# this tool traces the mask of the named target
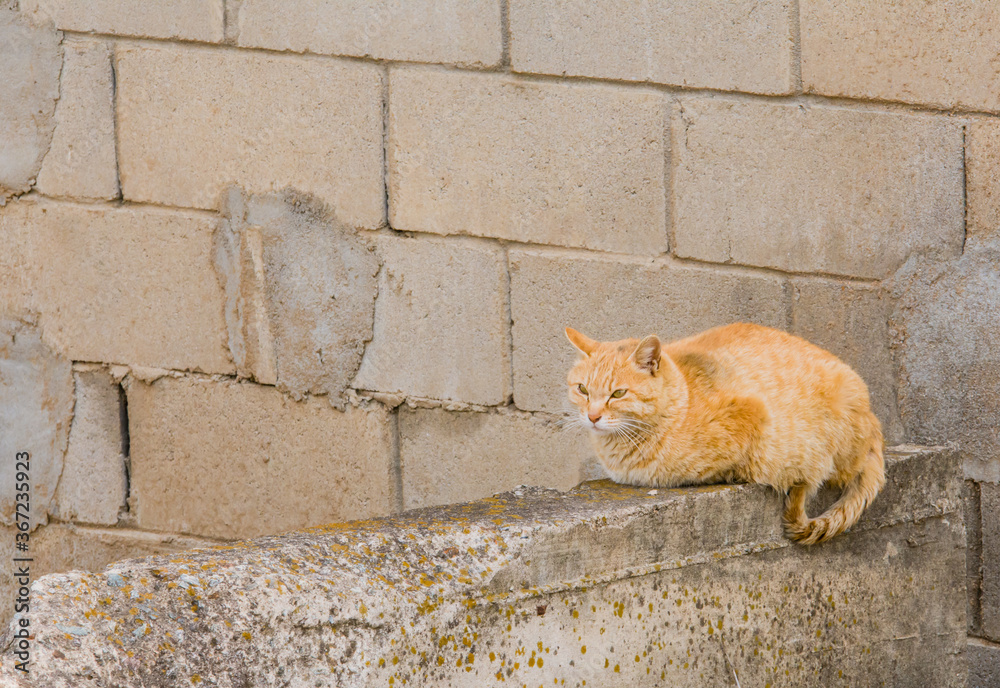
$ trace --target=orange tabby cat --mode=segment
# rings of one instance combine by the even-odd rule
[[[578,423],[589,429],[599,460],[615,482],[648,486],[671,486],[725,482],[750,482],[770,485],[786,494],[785,531],[790,538],[808,545],[829,539],[854,524],[885,483],[881,425],[870,409],[868,390],[861,377],[835,356],[797,337],[770,328],[742,323],[719,327],[664,346],[656,336],[612,342],[596,342],[568,327],[565,334],[583,355],[568,374],[569,396],[580,412]],[[806,501],[825,483],[844,488],[838,501],[820,517],[810,519],[805,512]]]

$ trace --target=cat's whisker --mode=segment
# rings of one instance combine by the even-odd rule
[[[635,436],[645,441],[655,436],[655,434],[650,427],[637,426],[629,423],[623,423],[622,427],[626,428]]]
[[[634,434],[630,429],[623,425],[615,426],[614,432],[617,437],[624,439],[633,447],[635,451],[639,451],[639,444]]]
[[[650,434],[650,429],[645,427],[641,426],[634,425],[630,423],[623,423],[622,426],[636,433],[637,434],[645,436]]]
[[[651,430],[655,428],[654,424],[639,418],[631,417],[626,417],[620,420],[623,423],[627,423],[636,427],[642,427]]]
[[[588,426],[578,414],[574,414],[560,419],[556,423],[560,430],[567,431],[581,429],[588,429]]]
[[[623,424],[618,427],[618,435],[627,440],[634,450],[630,453],[634,455],[641,454],[649,442],[649,438],[644,438],[633,429]]]

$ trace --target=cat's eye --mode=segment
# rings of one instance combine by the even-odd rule
[[[625,394],[627,390],[625,389],[617,389],[619,390],[615,390],[611,395],[611,398],[616,399],[622,398]]]
[[[582,394],[586,396],[588,395],[588,391],[586,387],[582,384],[578,384],[578,391]]]

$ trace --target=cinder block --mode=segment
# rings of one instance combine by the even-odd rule
[[[381,405],[337,411],[322,397],[295,401],[274,388],[248,383],[224,382],[186,378],[162,378],[150,384],[134,381],[128,390],[132,495],[139,528],[230,538],[270,534],[342,520],[390,514],[394,507],[392,419]]]
[[[980,488],[981,502],[982,562],[982,586],[981,601],[982,631],[983,635],[993,641],[1000,642],[1000,484],[992,483],[981,483]]]
[[[585,431],[566,431],[551,422],[520,412],[504,410],[488,413],[467,412],[457,413],[436,409],[410,409],[403,406],[400,410],[400,457],[403,485],[403,507],[407,509],[475,500],[524,485],[553,487],[566,490],[586,479],[594,455]]]
[[[1000,110],[1000,64],[996,59],[996,47],[1000,39],[1000,4],[978,0],[933,0],[929,2],[911,3],[892,0],[811,0],[800,4],[802,80],[806,91],[838,96],[892,100],[950,108],[955,107],[995,111]]]
[[[889,444],[899,444],[903,439],[903,431],[897,403],[895,373],[891,356],[888,323],[891,306],[889,294],[881,287],[819,279],[793,279],[792,332],[829,351],[853,367],[867,383],[871,397],[872,408],[882,423],[884,436]]]
[[[130,2],[126,0],[20,0],[21,11],[34,15],[39,20],[52,20],[58,28],[74,31],[213,42],[220,42],[223,38],[224,0],[159,0],[155,2]]]
[[[14,247],[24,254],[6,259],[16,270],[16,287],[3,297],[9,306],[37,311],[46,342],[72,360],[127,364],[218,373],[234,371],[226,345],[222,292],[213,265],[213,231],[219,220],[207,214],[154,208],[81,205],[48,201],[30,202],[22,200],[0,212],[0,236],[15,237]]]
[[[36,187],[43,195],[108,200],[118,197],[118,191],[114,114],[114,90],[110,47],[101,41],[65,41],[59,101],[55,114],[56,124],[51,145],[44,159]]]
[[[659,254],[666,249],[665,133],[666,107],[662,94],[613,86],[528,81],[507,75],[452,72],[404,66],[390,71],[389,147],[388,152],[390,223],[395,229],[448,234],[465,234],[630,253]]]
[[[510,0],[511,62],[515,71],[644,81],[688,87],[772,94],[789,93],[792,88],[792,3],[786,0],[680,0],[657,2],[600,0],[583,4],[574,0]]]
[[[962,127],[948,118],[803,105],[780,105],[713,98],[683,98],[674,117],[673,196],[677,255],[715,262],[749,264],[796,272],[813,272],[881,279],[892,274],[912,252],[927,251],[943,258],[960,254],[964,233]]]
[[[391,60],[458,64],[472,66],[493,66],[499,63],[502,54],[501,13],[499,0],[427,0],[403,2],[380,0],[361,3],[344,0],[334,0],[321,3],[291,3],[280,0],[243,0],[238,13],[238,43],[243,46]]]
[[[681,265],[665,260],[622,259],[541,249],[510,250],[511,307],[513,324],[514,400],[519,409],[558,412],[567,409],[566,376],[577,354],[564,335],[564,326],[571,326],[598,340],[613,340],[655,333],[669,342],[713,327],[742,320],[787,330],[789,307],[786,281],[779,277]]]
[[[1000,685],[1000,646],[984,642],[971,637],[965,651],[968,665],[968,681],[967,688],[995,688]]]
[[[1000,349],[995,345],[1000,335],[1000,240],[976,241],[970,239],[959,259],[941,262],[930,258],[908,261],[891,282],[894,300],[890,325],[898,374],[899,406],[908,442],[931,443],[946,440],[959,444],[965,459],[965,478],[987,483],[1000,483]]]
[[[0,314],[7,316],[21,316],[30,320],[32,312],[37,312],[35,286],[35,262],[33,250],[35,239],[31,224],[25,221],[25,209],[29,204],[20,198],[17,203],[12,203],[5,207],[0,207],[0,243],[4,247],[0,254],[0,275],[4,275],[0,282]]]
[[[227,185],[238,184],[251,193],[291,188],[314,195],[333,206],[338,216],[350,226],[375,228],[384,222],[382,83],[380,68],[373,64],[264,54],[255,52],[165,45],[124,45],[117,48],[117,84],[121,185],[125,199],[186,207],[210,209],[219,207],[221,193]]]
[[[95,368],[74,371],[75,400],[72,423],[62,472],[56,492],[53,514],[61,521],[77,521],[94,524],[111,525],[118,523],[119,510],[125,506],[127,487],[122,428],[122,412],[120,387],[105,369]]]
[[[966,180],[968,233],[972,239],[1000,238],[1000,122],[992,119],[973,120],[966,128]]]
[[[9,197],[28,191],[34,182],[53,136],[55,103],[59,98],[59,76],[62,63],[61,34],[50,27],[33,26],[14,11],[0,6],[0,62],[3,66],[3,77],[0,81],[0,206],[4,205]]]
[[[408,239],[399,237],[380,237],[377,246],[383,265],[379,278],[373,340],[369,343],[353,386],[360,389],[484,405],[502,404],[510,394],[510,361],[504,256],[499,246],[473,240]]]
[[[51,523],[30,535],[28,555],[34,560],[30,564],[32,581],[46,574],[73,571],[100,572],[106,566],[121,559],[138,558],[209,546],[217,543],[190,537],[150,533],[132,530],[83,527],[69,524]],[[12,566],[0,567],[0,625],[5,627],[12,617],[16,590]],[[0,554],[9,563],[13,556],[24,556],[14,552],[14,529],[0,527]]]

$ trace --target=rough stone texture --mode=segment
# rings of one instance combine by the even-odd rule
[[[114,113],[114,89],[110,46],[102,42],[73,40],[65,42],[59,101],[55,113],[55,129],[50,147],[38,176],[37,189],[45,195],[110,200],[119,196],[117,172]]]
[[[976,0],[932,0],[917,3],[897,2],[893,0],[811,0],[801,3],[801,54],[803,87],[810,92],[869,99],[883,99],[925,104],[945,108],[953,107],[1000,111],[1000,66],[996,59],[996,47],[1000,37],[1000,4]]]
[[[0,325],[0,456],[5,457],[0,464],[0,523],[9,526],[27,522],[29,531],[46,522],[49,506],[54,496],[62,469],[73,412],[73,381],[70,363],[56,355],[44,345],[37,330],[23,321],[2,318]],[[16,493],[29,492],[28,504],[18,509]]]
[[[392,473],[393,435],[388,412],[380,405],[336,411],[325,399],[292,400],[274,388],[251,384],[168,377],[147,384],[134,380],[128,390],[131,455],[131,488],[139,528],[230,538],[256,536],[339,520],[389,514],[395,503]]]
[[[0,211],[0,237],[11,254],[0,259],[11,270],[13,289],[0,288],[0,304],[12,312],[37,311],[46,342],[71,359],[223,373],[234,370],[226,345],[223,295],[213,267],[213,230],[219,220],[206,214],[153,208],[82,205],[44,201],[30,202],[23,200]]]
[[[770,267],[796,272],[815,272],[873,278],[889,277],[914,251],[949,257],[960,253],[964,234],[962,127],[948,118],[897,113],[726,100],[719,98],[683,98],[673,120],[673,199],[677,255],[716,262],[730,262]]]
[[[4,247],[0,254],[0,275],[4,275],[0,282],[0,315],[25,317],[29,319],[37,310],[35,303],[37,296],[34,291],[35,279],[37,268],[34,261],[33,248],[35,240],[31,224],[25,220],[24,212],[28,205],[23,199],[4,207],[0,207],[0,243]]]
[[[966,129],[966,168],[967,220],[968,232],[973,237],[1000,237],[1000,121],[983,119],[971,122]]]
[[[982,559],[983,563],[981,609],[983,636],[1000,643],[1000,485],[992,483],[985,483],[981,486],[981,509]]]
[[[343,0],[334,0],[321,3],[291,3],[280,0],[243,0],[238,15],[238,44],[245,46],[404,61],[451,63],[472,66],[494,66],[500,62],[502,51],[501,9],[499,0],[424,0],[420,2],[388,0],[360,3]]]
[[[789,93],[792,88],[792,3],[788,0],[679,0],[651,3],[640,0],[584,2],[577,0],[514,0],[510,1],[511,63],[515,71],[645,81],[689,87],[776,94]]]
[[[760,486],[719,486],[655,492],[597,482],[564,495],[538,489],[470,504],[415,512],[399,519],[330,526],[288,536],[115,565],[101,574],[75,573],[48,577],[34,584],[32,603],[34,681],[53,688],[91,684],[129,686],[190,684],[364,686],[415,683],[476,687],[497,681],[628,686],[661,684],[680,686],[726,685],[736,669],[743,685],[761,686],[779,676],[790,685],[965,686],[964,565],[960,465],[956,457],[930,452],[890,461],[887,488],[852,532],[811,550],[792,545],[781,536],[779,495]],[[24,687],[7,649],[0,670],[0,680]]]
[[[965,507],[964,517],[966,529],[966,580],[968,632],[970,636],[982,636],[982,614],[981,603],[983,572],[983,542],[982,531],[981,486],[976,481],[966,480],[963,496]]]
[[[1000,685],[1000,646],[986,643],[972,638],[966,648],[966,654],[969,674],[967,688],[995,688]]]
[[[30,535],[28,555],[34,560],[31,564],[32,581],[46,574],[75,570],[96,572],[115,561],[208,546],[211,542],[194,538],[141,532],[132,530],[83,527],[66,524],[50,523]],[[12,565],[0,568],[0,624],[6,626],[14,612],[15,588]],[[7,563],[15,556],[25,556],[14,552],[14,528],[0,528],[0,554]]]
[[[484,405],[502,404],[510,395],[510,355],[504,257],[501,249],[484,241],[415,239],[383,236],[376,242],[383,267],[379,275],[379,296],[376,302],[374,336],[365,353],[354,387],[360,389]]]
[[[160,0],[152,3],[123,0],[20,0],[21,10],[41,18],[53,20],[58,28],[76,31],[212,42],[220,42],[223,37],[223,0]]]
[[[565,337],[564,326],[571,326],[598,340],[612,340],[655,333],[669,342],[713,327],[737,321],[748,321],[787,330],[788,318],[787,283],[781,278],[683,265],[664,260],[623,259],[542,249],[510,250],[511,307],[514,356],[514,397],[517,407],[526,410],[561,412],[567,408],[566,376],[577,354]]]
[[[337,220],[322,204],[292,192],[246,197],[233,189],[227,202],[229,219],[220,224],[216,237],[216,262],[226,293],[226,314],[230,349],[240,375],[274,385],[300,399],[305,394],[326,394],[333,405],[343,409],[345,390],[358,371],[366,343],[372,338],[379,263],[367,241]]]
[[[613,86],[543,83],[497,74],[474,74],[409,67],[391,69],[388,154],[389,222],[396,229],[447,234],[463,234],[636,253],[661,253],[667,247],[664,172],[666,104],[662,94]]]
[[[61,34],[48,27],[34,26],[26,21],[11,8],[0,7],[0,62],[3,66],[4,77],[0,82],[0,207],[12,196],[28,191],[34,182],[53,136],[55,106],[59,96],[59,79],[62,57],[60,44]]]
[[[120,46],[117,50],[117,85],[121,184],[125,199],[199,208],[218,208],[224,188],[237,183],[253,194],[291,187],[329,203],[347,225],[374,228],[384,222],[382,75],[376,65],[316,58],[307,59],[231,50],[142,44]]]
[[[74,371],[75,397],[74,412],[67,449],[52,511],[55,517],[63,521],[78,521],[95,524],[112,525],[118,522],[119,510],[125,507],[127,489],[126,468],[122,430],[120,387],[106,370],[97,368]]]
[[[792,332],[831,352],[853,367],[867,383],[871,395],[872,407],[882,423],[884,436],[889,444],[901,443],[904,434],[898,408],[895,372],[891,355],[888,320],[892,304],[888,293],[884,289],[853,283],[814,279],[794,279],[792,283]]]
[[[1000,339],[1000,239],[978,242],[970,239],[960,259],[941,263],[925,260],[910,259],[895,277],[893,287],[896,303],[891,319],[895,359],[898,367],[900,412],[909,440],[919,442],[944,439],[959,443],[966,458],[965,469],[968,479],[1000,483],[1000,349],[995,345]]]
[[[407,509],[468,501],[485,497],[522,485],[553,487],[564,490],[579,485],[594,468],[593,452],[585,432],[566,432],[551,422],[523,413],[503,411],[488,413],[453,413],[438,409],[409,409],[400,408],[400,458],[403,487],[403,507]]]

